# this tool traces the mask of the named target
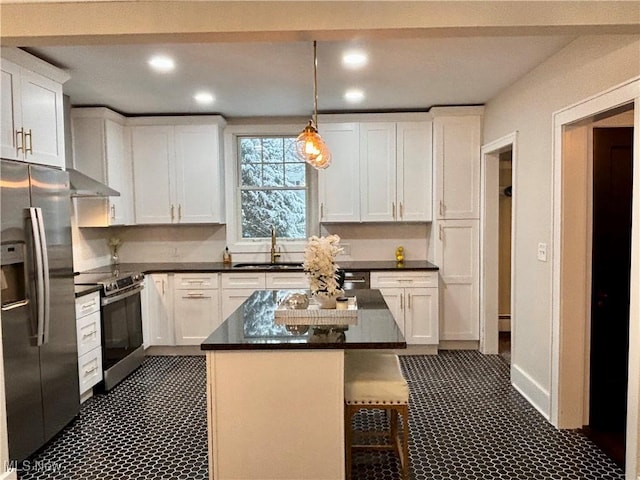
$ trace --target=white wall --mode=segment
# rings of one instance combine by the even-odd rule
[[[553,222],[552,201],[552,113],[640,74],[640,36],[588,36],[580,37],[491,100],[486,106],[484,124],[484,144],[488,143],[514,131],[518,131],[519,150],[517,171],[518,199],[515,215],[517,237],[514,267],[518,273],[517,282],[513,287],[518,318],[514,319],[515,336],[523,340],[512,354],[512,367],[514,383],[532,400],[543,414],[550,415],[551,349],[551,299],[552,257],[545,263],[536,260],[537,242],[545,242],[550,246],[549,253],[553,256],[552,233]]]

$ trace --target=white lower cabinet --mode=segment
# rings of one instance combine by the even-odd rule
[[[172,287],[170,284],[170,278],[172,275],[164,273],[153,273],[145,276],[145,300],[142,311],[143,319],[143,327],[145,348],[151,346],[174,345],[175,341],[173,315],[173,304]]]
[[[266,288],[266,284],[265,273],[259,272],[249,272],[243,273],[221,274],[221,299],[222,321],[224,321],[256,290]]]
[[[212,333],[221,323],[218,283],[218,274],[175,274],[174,278],[173,305],[175,341],[175,345],[198,345]]]
[[[371,288],[380,289],[384,298],[408,344],[420,344],[437,345],[439,341],[439,331],[438,320],[439,316],[438,297],[438,272],[405,271],[401,272],[389,271],[391,272],[371,272]]]
[[[102,361],[100,301],[99,291],[76,298],[76,329],[77,335],[78,357],[79,391],[82,402],[90,397],[92,387],[103,379]]]

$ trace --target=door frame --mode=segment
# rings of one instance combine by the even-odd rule
[[[517,180],[518,132],[515,131],[481,147],[480,235],[480,351],[484,354],[498,354],[499,339],[498,324],[498,281],[499,277],[498,268],[499,240],[498,230],[499,214],[499,154],[510,149],[512,153],[512,190],[516,193],[512,197],[511,220],[511,336],[512,364],[515,350],[515,332],[514,325],[517,317],[516,313],[515,290],[516,272],[513,267],[515,259],[516,243]]]
[[[578,428],[583,425],[585,398],[585,375],[576,374],[576,370],[585,365],[588,350],[585,340],[589,329],[588,316],[580,313],[586,311],[590,290],[586,282],[572,281],[584,274],[585,262],[577,262],[571,251],[576,244],[583,249],[590,244],[590,220],[586,218],[587,208],[581,208],[579,216],[567,205],[579,195],[579,201],[586,201],[589,189],[588,182],[576,175],[564,175],[564,171],[570,164],[568,149],[569,137],[565,136],[568,126],[625,105],[634,103],[634,164],[632,222],[631,283],[630,319],[637,319],[630,322],[629,343],[629,360],[626,463],[626,478],[635,480],[640,472],[639,456],[640,406],[640,324],[637,320],[640,316],[640,76],[619,85],[556,112],[552,115],[553,183],[553,242],[555,252],[552,256],[553,266],[552,282],[551,381],[551,423],[558,428]],[[586,147],[580,154],[587,163],[590,149]],[[579,314],[570,308],[572,302],[581,310]]]

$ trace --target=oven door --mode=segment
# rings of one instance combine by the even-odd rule
[[[103,346],[103,369],[107,370],[139,348],[143,344],[142,332],[141,295],[142,286],[138,286],[112,297],[103,297],[101,302],[102,306]]]

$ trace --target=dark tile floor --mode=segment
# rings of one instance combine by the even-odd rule
[[[589,480],[624,479],[623,472],[583,435],[573,431],[557,431],[509,385],[508,364],[499,356],[485,356],[473,351],[445,351],[436,356],[402,356],[402,364],[411,392],[410,420],[412,480],[536,479]],[[143,366],[107,395],[98,395],[84,404],[79,417],[46,447],[31,459],[19,476],[20,480],[129,479],[207,479],[207,449],[205,383],[205,363],[203,357],[157,357],[147,357]],[[361,453],[355,457],[354,480],[396,480],[398,476],[396,460],[386,454]],[[379,421],[375,414],[356,419],[356,425]]]

